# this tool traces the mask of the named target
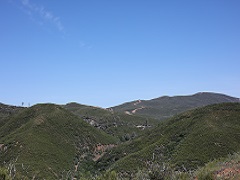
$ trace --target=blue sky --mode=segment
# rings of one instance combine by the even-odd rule
[[[164,0],[82,0],[78,1],[54,0],[1,0],[0,5],[0,78],[1,82],[0,95],[0,103],[19,105],[23,102],[33,104],[45,102],[51,102],[61,104],[74,101],[80,103],[104,107],[114,106],[124,102],[139,99],[150,99],[165,95],[185,95],[204,91],[219,92],[240,98],[240,0],[234,0]]]

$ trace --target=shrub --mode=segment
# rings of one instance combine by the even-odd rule
[[[11,178],[9,177],[7,169],[3,168],[0,168],[0,179],[3,180],[11,180]]]
[[[114,171],[106,171],[104,174],[98,177],[97,176],[97,180],[117,180],[118,178],[117,177],[117,173]]]

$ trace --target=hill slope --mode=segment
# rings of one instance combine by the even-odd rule
[[[152,118],[148,118],[140,116],[134,115],[129,115],[124,113],[118,112],[114,112],[110,110],[97,107],[83,105],[75,103],[70,103],[63,106],[66,109],[70,111],[76,115],[80,117],[93,126],[103,130],[104,131],[109,134],[119,138],[121,141],[125,141],[134,138],[139,135],[143,132],[143,130],[149,129],[156,126],[158,123],[158,121]]]
[[[0,121],[4,118],[14,114],[18,112],[19,112],[19,111],[24,109],[23,107],[13,106],[8,105],[0,103]]]
[[[112,107],[113,110],[117,112],[124,112],[129,114],[133,114],[146,116],[151,117],[162,120],[168,118],[185,111],[199,107],[205,106],[207,105],[228,102],[240,102],[238,98],[231,97],[223,94],[213,93],[208,93],[204,92],[206,93],[199,93],[189,96],[175,96],[173,97],[165,96],[158,98],[150,100],[141,100],[125,103],[121,105],[114,107]]]
[[[199,166],[201,166],[213,159],[226,156],[231,153],[240,151],[240,103],[225,103],[223,104],[212,105],[186,112],[164,121],[158,127],[129,143],[120,146],[114,149],[103,157],[98,163],[98,168],[109,167],[118,171],[132,171],[144,168],[149,168],[152,163],[165,163],[169,164],[176,169],[195,169]]]
[[[91,170],[91,166],[94,162],[93,160],[97,154],[96,149],[97,145],[106,145],[115,143],[116,139],[91,126],[78,117],[61,107],[53,104],[43,104],[41,105],[37,105],[26,109],[12,116],[10,115],[4,125],[0,127],[0,142],[1,146],[0,151],[0,163],[9,162],[16,160],[15,164],[17,171],[29,177],[34,177],[50,179],[60,179],[61,175],[65,169],[65,173],[69,170],[78,172],[80,170]]]

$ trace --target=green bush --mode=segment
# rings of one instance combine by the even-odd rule
[[[3,180],[11,180],[11,178],[9,177],[7,169],[3,168],[0,168],[0,179]]]
[[[197,180],[214,180],[213,173],[209,171],[205,171],[205,172],[198,174],[197,178],[199,179]]]
[[[98,177],[97,176],[97,180],[117,180],[118,179],[117,174],[115,171],[106,171],[104,174]]]

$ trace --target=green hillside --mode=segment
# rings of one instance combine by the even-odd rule
[[[24,109],[23,107],[13,106],[8,105],[0,103],[0,124],[1,122],[4,118],[5,118],[18,112],[19,112],[19,111]]]
[[[149,168],[154,164],[158,164],[160,165],[167,164],[176,170],[193,170],[216,158],[223,157],[231,153],[240,151],[240,103],[225,103],[223,104],[217,104],[204,107],[189,111],[173,117],[163,122],[156,128],[131,142],[122,145],[114,149],[109,153],[105,155],[102,159],[98,161],[98,168],[106,169],[108,168],[116,170],[119,172],[135,172],[140,169]]]
[[[0,141],[1,147],[0,152],[0,163],[3,165],[14,161],[17,171],[18,172],[30,178],[36,177],[42,179],[60,179],[61,175],[67,174],[68,170],[77,174],[80,171],[84,171],[91,170],[92,165],[97,154],[96,149],[97,145],[107,145],[116,143],[116,139],[106,134],[102,131],[92,127],[80,118],[59,106],[51,104],[41,104],[25,109],[14,115],[8,117],[3,126],[0,127]]]
[[[82,105],[75,103],[70,103],[63,106],[51,104],[41,104],[28,108],[19,108],[13,111],[14,107],[8,106],[4,106],[1,111],[3,115],[0,121],[0,166],[16,168],[17,176],[20,179],[27,177],[30,179],[61,179],[85,177],[92,179],[101,171],[104,173],[98,177],[117,175],[120,179],[124,177],[128,178],[147,177],[151,179],[156,179],[169,176],[173,179],[181,179],[180,176],[184,176],[194,178],[194,174],[188,172],[194,170],[197,177],[208,176],[208,166],[203,170],[198,168],[215,159],[221,158],[240,151],[240,103],[224,103],[211,105],[191,110],[162,121],[156,126],[157,120],[132,114],[132,115],[96,107]],[[133,140],[120,143],[118,140],[124,137]],[[216,172],[219,167],[218,165],[211,171],[210,175]],[[142,125],[146,127],[144,131],[135,125]],[[2,171],[7,171],[0,167],[0,176]],[[113,172],[105,171],[110,169],[118,173]],[[153,126],[147,128],[146,121],[148,125]],[[238,166],[237,161],[233,166]]]
[[[239,99],[222,94],[214,93],[210,93],[204,92],[206,93],[198,93],[193,95],[187,96],[175,96],[173,97],[165,96],[158,98],[150,100],[139,100],[131,102],[126,103],[112,108],[114,111],[119,112],[123,112],[137,115],[141,115],[158,119],[162,120],[168,118],[185,111],[199,107],[201,107],[212,104],[217,104],[227,102],[239,102]]]
[[[158,121],[152,118],[150,118],[134,115],[129,115],[124,113],[118,112],[114,112],[109,109],[105,109],[97,107],[83,105],[75,103],[70,103],[63,106],[66,109],[70,111],[76,115],[80,117],[93,126],[102,130],[109,134],[118,138],[122,141],[126,141],[130,139],[132,139],[141,134],[146,130],[150,129],[154,127],[158,124]]]

